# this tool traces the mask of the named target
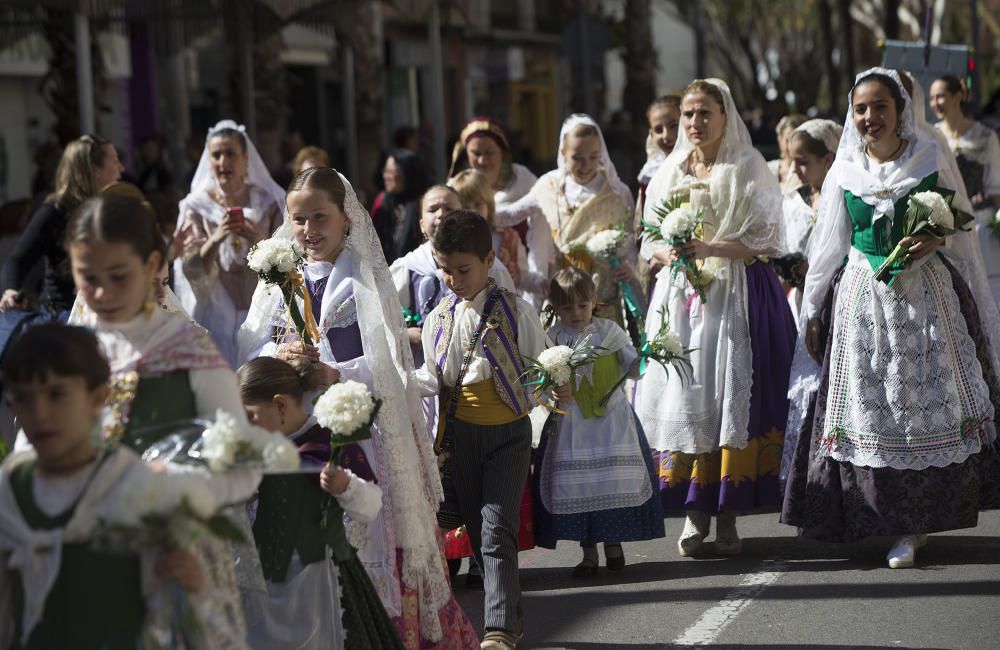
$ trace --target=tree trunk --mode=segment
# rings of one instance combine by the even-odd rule
[[[853,20],[850,14],[850,10],[851,0],[836,0],[837,4],[840,30],[842,36],[841,45],[841,64],[847,72],[848,83],[852,85],[854,76],[857,72],[855,65],[853,34]]]
[[[899,39],[900,33],[900,21],[899,16],[900,0],[886,0],[885,4],[886,8],[884,26],[885,38],[894,40]]]
[[[650,0],[625,0],[625,27],[627,32],[624,59],[626,79],[623,101],[625,110],[630,113],[633,124],[644,122],[646,108],[655,99],[656,89],[656,54],[652,41],[652,23]]]
[[[818,0],[817,6],[818,10],[818,19],[820,30],[820,46],[827,78],[828,110],[832,113],[836,111],[840,97],[840,71],[832,58],[835,45],[832,13],[828,0]]]

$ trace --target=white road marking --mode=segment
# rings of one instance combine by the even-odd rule
[[[764,570],[748,575],[716,605],[704,612],[696,622],[684,631],[673,643],[680,646],[690,646],[707,645],[713,643],[727,626],[749,605],[752,600],[768,586],[776,582],[783,575],[784,563],[780,561],[766,561]]]

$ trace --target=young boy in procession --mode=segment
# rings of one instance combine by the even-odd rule
[[[529,469],[532,433],[528,413],[533,403],[522,385],[523,357],[538,357],[548,342],[537,313],[528,303],[496,285],[488,274],[496,253],[492,251],[491,230],[486,220],[474,212],[459,210],[442,218],[432,238],[433,255],[442,271],[446,285],[453,292],[431,312],[422,333],[426,364],[415,376],[423,395],[440,395],[441,413],[435,450],[442,455],[453,483],[457,510],[468,529],[476,557],[485,574],[485,635],[481,648],[502,649],[515,647],[523,631],[517,558],[517,540],[520,501]],[[557,388],[556,395],[567,402],[572,398],[568,384]]]

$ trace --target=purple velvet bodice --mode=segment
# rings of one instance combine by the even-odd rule
[[[325,332],[334,358],[339,362],[344,362],[363,356],[362,340],[359,326],[356,320],[346,327],[331,327]],[[324,278],[312,282],[308,278],[304,280],[313,311],[319,318],[322,312],[322,302],[328,279]]]

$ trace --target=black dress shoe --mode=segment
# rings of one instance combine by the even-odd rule
[[[617,553],[612,555],[608,555],[608,546],[606,543],[605,548],[606,566],[611,571],[620,571],[626,566],[626,561],[620,544],[611,547],[612,550],[617,549]]]
[[[478,572],[474,572],[470,571],[466,576],[465,583],[466,587],[475,590],[480,591],[484,589],[484,580],[482,574]]]
[[[575,579],[592,577],[597,573],[598,569],[597,563],[588,559],[584,559],[574,568],[571,575]]]

